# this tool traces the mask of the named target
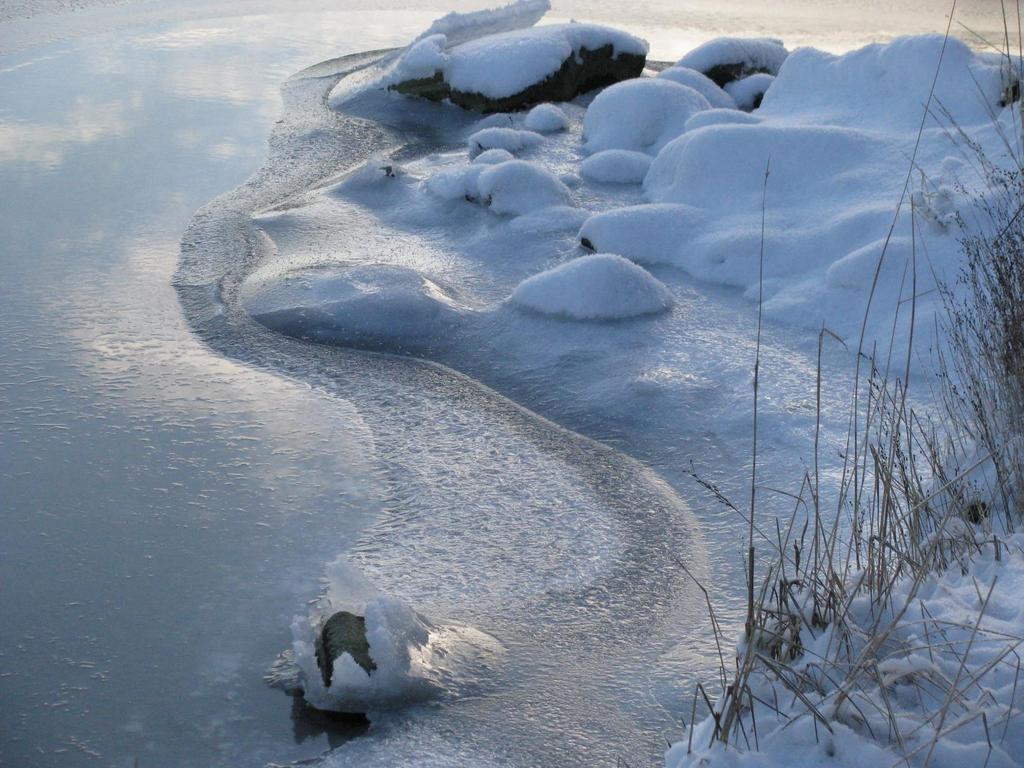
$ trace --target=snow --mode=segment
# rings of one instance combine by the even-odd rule
[[[770,38],[755,38],[721,37],[707,42],[690,51],[677,62],[676,67],[684,67],[706,73],[718,66],[737,64],[742,64],[748,70],[760,70],[773,74],[777,74],[787,57],[788,53],[781,40]]]
[[[489,149],[503,149],[513,154],[540,145],[544,139],[538,133],[511,128],[489,127],[480,130],[474,133],[468,138],[467,142],[471,158]]]
[[[448,46],[453,46],[486,36],[509,32],[534,26],[550,9],[550,0],[515,0],[503,6],[469,12],[452,12],[434,21],[430,27],[418,37],[417,41],[437,35],[445,36]]]
[[[447,66],[444,71],[445,79],[454,90],[478,93],[490,98],[501,98],[514,95],[543,80],[560,69],[563,63],[582,49],[595,50],[611,45],[614,58],[621,54],[646,55],[648,49],[646,42],[628,33],[593,24],[570,23],[549,25],[486,37],[449,49]]]
[[[692,88],[700,93],[707,99],[713,109],[736,109],[736,103],[732,96],[705,75],[692,68],[679,66],[673,66],[663,70],[658,74],[659,78],[667,79]]]
[[[469,199],[474,200],[479,197],[478,179],[487,164],[483,163],[474,163],[470,165],[446,169],[439,171],[426,180],[425,187],[428,191],[442,199],[447,200]]]
[[[662,312],[672,307],[673,299],[667,288],[642,268],[618,256],[611,254],[593,254],[573,260],[526,279],[513,292],[509,300],[516,306],[548,315],[576,320],[610,320],[625,319]]]
[[[588,211],[573,207],[562,205],[555,205],[518,216],[512,219],[509,223],[511,229],[531,234],[546,233],[571,232],[575,233],[590,215]]]
[[[552,104],[540,104],[531,109],[524,121],[524,128],[541,133],[549,133],[563,131],[569,127],[569,119],[565,112],[557,106]]]
[[[619,149],[613,149],[599,152],[585,159],[579,168],[583,177],[592,181],[607,183],[638,183],[642,182],[648,171],[652,161],[651,157],[645,153]]]
[[[761,98],[768,90],[776,78],[768,73],[757,73],[726,84],[724,89],[734,100],[739,109],[750,111],[759,106]]]
[[[551,172],[537,165],[522,160],[512,160],[488,167],[479,175],[478,186],[480,195],[494,213],[518,216],[544,208],[566,204],[570,197],[569,189]]]
[[[713,109],[696,113],[687,122],[684,128],[687,132],[714,125],[735,124],[755,124],[759,122],[760,118],[733,107],[729,109]]]
[[[477,155],[471,162],[475,165],[492,165],[514,159],[514,155],[505,149],[497,148],[486,150]]]
[[[412,43],[401,55],[394,71],[394,82],[433,77],[437,71],[442,71],[447,61],[444,51],[447,41],[444,34],[434,34]]]
[[[656,154],[670,141],[683,133],[687,121],[694,113],[711,108],[708,100],[694,89],[669,80],[653,78],[639,78],[614,84],[601,92],[587,109],[583,124],[586,151],[593,152],[609,149],[625,149]]]
[[[755,673],[754,684],[761,703],[755,705],[758,745],[746,751],[709,744],[713,722],[702,721],[692,732],[692,752],[688,754],[690,738],[674,744],[666,753],[665,768],[754,768],[925,764],[939,768],[959,768],[965,765],[1015,767],[1024,751],[1024,731],[1005,722],[1016,705],[1019,672],[1016,649],[1024,632],[1024,615],[1018,598],[1024,586],[1024,539],[1018,534],[999,541],[999,557],[990,535],[962,570],[959,565],[928,577],[916,591],[909,577],[896,586],[893,602],[880,615],[863,597],[853,600],[852,615],[867,637],[876,620],[884,627],[896,619],[893,631],[878,654],[876,683],[853,691],[851,704],[835,711],[836,679],[821,674],[819,690],[805,690],[812,706],[829,715],[830,734],[778,682],[762,672]],[[800,638],[806,652],[792,663],[795,669],[811,669],[829,649],[830,630],[810,632],[805,624]],[[932,751],[939,720],[933,717],[944,705],[945,688],[930,681],[960,681],[958,694]],[[901,734],[902,745],[894,737],[885,707],[890,707]],[[992,593],[979,621],[981,602],[991,586]],[[863,637],[855,639],[854,657],[863,649]],[[782,711],[777,715],[768,702],[780,702]],[[752,721],[748,712],[745,727],[750,729]],[[906,613],[896,618],[906,604]],[[968,675],[978,679],[968,684]]]
[[[584,224],[579,232],[579,239],[594,250],[618,254],[640,264],[649,265],[674,263],[680,243],[686,243],[696,228],[703,223],[703,213],[693,206],[672,204],[647,204],[610,210],[593,215]]]

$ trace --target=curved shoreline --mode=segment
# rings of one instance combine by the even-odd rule
[[[706,566],[699,527],[677,494],[651,470],[613,449],[551,423],[466,376],[438,364],[410,358],[320,345],[278,335],[255,322],[238,302],[239,287],[272,243],[252,224],[251,216],[330,183],[374,153],[408,152],[415,140],[374,122],[328,110],[325,99],[340,79],[373,64],[382,52],[370,52],[323,63],[298,74],[283,86],[284,114],[270,137],[268,160],[251,179],[198,211],[182,240],[181,258],[174,283],[190,328],[220,355],[311,384],[349,399],[374,428],[378,462],[390,507],[379,516],[383,534],[367,528],[353,556],[389,589],[424,593],[399,595],[421,608],[431,594],[373,562],[395,557],[394,550],[381,554],[381,540],[394,549],[404,544],[386,521],[393,508],[426,516],[439,514],[441,498],[433,499],[434,488],[453,488],[467,472],[510,472],[502,456],[464,456],[466,423],[485,430],[498,445],[503,440],[531,446],[537,465],[565,475],[607,516],[621,540],[612,561],[574,587],[544,590],[517,606],[497,592],[481,605],[462,606],[442,598],[425,608],[447,612],[443,618],[476,622],[541,669],[546,659],[529,659],[551,646],[555,666],[576,655],[614,661],[617,654],[631,656],[637,644],[648,643],[655,654],[688,639],[695,640],[704,613],[676,560],[685,557],[691,570],[701,574]],[[594,759],[594,744],[576,745],[565,734],[574,727],[591,728],[590,739],[604,743],[614,731],[625,737],[621,744],[605,745],[615,754],[660,756],[663,743],[654,735],[676,725],[672,713],[643,713],[643,724],[595,723],[592,711],[571,727],[575,715],[557,700],[574,692],[554,691],[548,675],[516,682],[538,706],[547,706],[558,717],[549,738],[540,736],[516,764],[573,763]],[[411,429],[423,431],[429,442],[448,447],[447,463],[418,466],[410,449]],[[607,717],[622,717],[621,709],[640,708],[642,702],[606,702],[594,706]],[[546,521],[534,519],[528,533],[544,541]],[[425,415],[413,428],[402,419]],[[681,609],[690,620],[677,625]],[[580,681],[581,690],[588,690],[592,681]],[[529,476],[512,479],[528,484]],[[518,509],[515,497],[507,509]]]

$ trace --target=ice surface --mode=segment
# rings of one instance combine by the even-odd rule
[[[674,301],[665,286],[642,268],[619,256],[608,254],[593,254],[576,259],[529,278],[520,284],[512,293],[510,301],[517,306],[545,314],[579,320],[601,320],[624,319],[661,312],[670,308]]]
[[[677,62],[676,66],[689,68],[705,73],[721,65],[742,64],[748,69],[765,71],[771,74],[777,74],[787,57],[788,53],[781,41],[773,38],[754,38],[722,37],[707,42],[690,51]]]
[[[707,99],[713,109],[735,109],[737,105],[733,97],[705,75],[692,68],[677,65],[665,69],[658,73],[658,77],[670,80],[689,87],[697,91]]]
[[[694,89],[666,79],[639,78],[618,83],[603,90],[588,107],[583,124],[586,150],[592,152],[608,149],[625,149],[656,154],[670,141],[683,133],[687,121],[694,113],[711,108],[708,100]]]
[[[618,149],[600,151],[585,159],[580,167],[580,172],[583,177],[592,181],[608,183],[638,183],[642,182],[650,167],[652,160],[650,156],[642,152]]]
[[[569,127],[569,119],[563,110],[553,104],[539,104],[531,109],[524,121],[524,125],[527,129],[543,133],[548,133],[562,131]]]
[[[750,111],[759,105],[762,98],[774,81],[774,76],[766,73],[757,73],[726,84],[724,89],[734,100],[739,109]]]

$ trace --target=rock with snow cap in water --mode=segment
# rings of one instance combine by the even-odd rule
[[[347,652],[352,658],[368,675],[377,668],[370,655],[365,618],[346,611],[339,611],[326,620],[316,641],[316,659],[325,687],[329,688],[332,682],[334,662]]]
[[[570,23],[543,26],[486,36],[449,48],[444,35],[434,35],[412,45],[399,60],[391,77],[390,89],[406,95],[414,95],[436,101],[449,100],[462,108],[486,113],[518,111],[544,102],[568,101],[585,92],[640,75],[646,63],[647,43],[627,33],[598,25]]]

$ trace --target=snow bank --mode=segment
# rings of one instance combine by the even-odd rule
[[[526,279],[512,293],[509,301],[516,306],[549,315],[579,320],[603,320],[624,319],[661,312],[670,308],[674,301],[665,286],[643,269],[621,257],[611,254],[595,254],[576,259]]]
[[[836,712],[837,672],[813,674],[820,684],[803,688],[808,703],[827,718],[829,730],[808,713],[807,707],[769,673],[756,672],[752,683],[758,699],[753,720],[748,710],[740,727],[750,732],[756,719],[758,738],[747,751],[710,743],[714,725],[710,719],[697,725],[692,734],[667,750],[665,768],[701,768],[861,766],[927,765],[939,768],[982,766],[1013,768],[1024,753],[1024,735],[1017,708],[1019,677],[1017,650],[1024,634],[1024,618],[1019,597],[1024,587],[1024,539],[1018,534],[1000,542],[998,558],[990,535],[962,572],[958,564],[927,578],[915,594],[909,577],[895,587],[893,601],[881,614],[862,597],[853,600],[850,616],[868,637],[875,626],[889,626],[904,605],[908,605],[881,649],[876,650],[877,674],[853,687],[850,700]],[[820,658],[827,653],[834,657],[838,646],[829,629],[816,628],[812,633],[804,623],[799,642],[806,652],[791,663],[793,668],[811,671],[821,667]],[[958,694],[951,703],[943,699],[951,681],[958,681]],[[863,649],[863,637],[854,637],[853,658]],[[992,593],[979,620],[980,604],[991,586]],[[946,704],[951,708],[945,720],[935,716]],[[899,739],[893,732],[894,723],[901,730]]]
[[[717,111],[700,112],[687,122],[687,131],[661,149],[644,180],[644,195],[650,202],[684,204],[703,212],[704,216],[676,245],[671,261],[701,279],[735,286],[756,297],[764,178],[770,156],[771,170],[765,195],[765,312],[770,316],[815,327],[823,322],[846,339],[857,340],[869,292],[860,276],[892,224],[944,40],[938,36],[923,36],[870,46],[839,57],[803,48],[787,58],[755,117]],[[938,304],[934,279],[955,279],[960,257],[953,212],[968,202],[958,185],[973,174],[946,128],[928,118],[916,159],[919,172],[912,176],[914,200],[920,199],[928,252],[927,268],[918,258],[918,331],[929,335]],[[998,158],[1006,153],[989,113],[996,114],[1006,135],[1015,132],[1013,109],[1000,109],[1001,82],[998,62],[949,40],[934,93],[967,134]],[[893,317],[910,287],[894,277],[875,290],[867,337],[888,343]],[[623,219],[618,241],[663,237],[654,228]],[[893,246],[885,256],[885,275],[906,275],[908,253]],[[895,236],[907,239],[911,227],[908,203],[897,220]]]
[[[607,88],[596,97],[587,110],[583,124],[585,148],[589,153],[609,149],[625,149],[656,154],[671,140],[683,133],[687,121],[694,113],[711,108],[708,100],[694,89],[666,79],[642,78],[618,83]]]
[[[646,42],[625,32],[597,25],[570,23],[543,26],[481,38],[450,49],[443,79],[455,90],[476,93],[494,99],[512,96],[545,79],[559,70],[564,62],[582,49],[594,51],[610,45],[616,58],[622,53],[645,57],[648,49]]]
[[[637,263],[646,265],[674,263],[681,243],[690,240],[697,226],[703,223],[703,213],[693,206],[668,204],[649,204],[616,209],[593,215],[585,222],[579,232],[580,243],[593,250],[621,255]]]
[[[652,161],[651,157],[645,153],[627,150],[613,149],[599,152],[585,159],[580,167],[580,172],[583,177],[593,181],[607,183],[638,183],[642,182],[648,171]]]
[[[722,37],[707,42],[686,54],[677,62],[676,66],[689,68],[705,74],[720,85],[755,72],[765,72],[776,75],[789,55],[781,40],[770,38],[750,38]]]
[[[776,78],[768,73],[757,73],[726,84],[724,89],[734,100],[739,109],[749,111],[755,109],[761,104],[763,97]]]
[[[532,131],[526,131],[510,128],[488,127],[471,134],[467,141],[470,157],[472,158],[489,149],[503,149],[514,154],[523,150],[538,146],[544,141],[543,137]]]
[[[562,109],[552,104],[540,104],[530,110],[524,121],[524,128],[541,133],[552,133],[566,130],[569,126],[569,119]]]
[[[569,201],[570,194],[568,189],[554,174],[539,166],[520,160],[514,160],[487,167],[480,175],[478,181],[479,194],[495,213],[517,216],[548,207],[564,205]]]
[[[661,71],[656,77],[667,79],[692,88],[697,91],[707,99],[712,108],[735,109],[736,103],[732,96],[705,75],[698,71],[687,67],[673,66]]]

